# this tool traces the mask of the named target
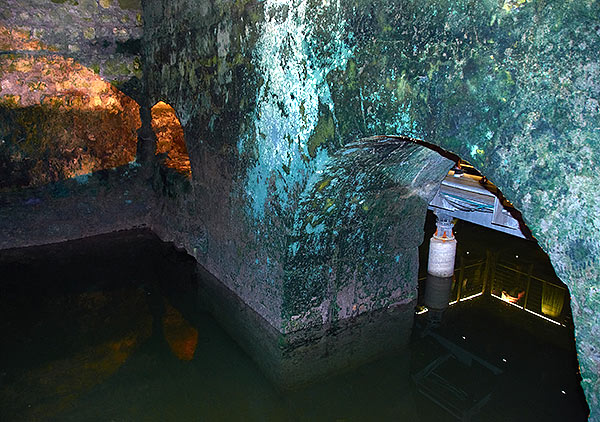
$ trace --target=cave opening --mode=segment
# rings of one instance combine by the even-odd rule
[[[437,405],[457,417],[461,417],[463,410],[457,404],[456,388],[470,398],[474,410],[479,405],[486,417],[503,413],[501,408],[506,406],[498,397],[514,405],[513,417],[522,420],[547,419],[546,411],[573,420],[586,420],[589,410],[582,388],[576,348],[568,287],[558,278],[548,256],[539,245],[524,222],[521,214],[484,175],[468,163],[454,157],[457,163],[448,173],[428,209],[424,227],[425,239],[419,250],[418,296],[413,335],[416,351],[415,366],[424,368],[413,376],[421,392]],[[454,268],[449,275],[440,276],[427,264],[432,258],[432,245],[440,230],[440,218],[452,219],[451,240],[455,242]],[[456,370],[482,379],[477,392],[469,393],[468,382],[456,375]],[[527,407],[529,401],[545,403],[546,409]]]
[[[162,158],[165,166],[191,178],[192,172],[183,129],[173,107],[163,101],[159,101],[151,108],[152,124],[152,128],[157,138],[156,151],[156,155]]]

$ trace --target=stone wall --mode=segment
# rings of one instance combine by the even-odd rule
[[[296,209],[287,247],[282,315],[286,331],[353,317],[368,312],[396,305],[411,303],[416,300],[418,267],[418,246],[422,243],[424,222],[427,207],[452,163],[437,153],[404,138],[374,137],[349,144],[333,153],[325,166],[317,170],[307,182]]]
[[[328,86],[324,78],[313,87],[310,74],[303,78],[300,63],[272,61],[273,51],[255,52],[259,48],[283,49],[286,37],[296,37],[293,47],[302,49],[302,33],[293,28],[272,27],[267,33],[259,33],[265,12],[260,4],[190,6],[181,2],[149,3],[145,9],[145,53],[151,104],[162,99],[174,107],[183,127],[192,168],[191,190],[167,200],[165,209],[156,217],[156,232],[183,245],[197,257],[200,263],[278,329],[288,332],[401,303],[409,303],[416,298],[417,248],[422,241],[426,206],[451,163],[438,154],[404,139],[385,138],[365,141],[341,150]],[[285,65],[295,68],[287,77]],[[287,78],[296,78],[289,87]]]
[[[152,223],[160,235],[186,247],[200,263],[282,333],[411,300],[415,293],[413,251],[423,237],[424,206],[450,164],[433,152],[402,139],[372,135],[395,135],[421,139],[472,162],[515,204],[552,261],[558,275],[570,287],[583,384],[595,421],[600,398],[600,315],[598,215],[595,194],[600,128],[600,5],[597,0],[562,1],[554,0],[408,0],[386,1],[246,0],[238,1],[146,0],[140,16],[136,1],[5,1],[0,8],[0,68],[2,79],[0,170],[11,177],[8,189],[79,175],[132,159],[136,129],[116,121],[138,122],[134,102],[111,89],[116,86],[142,104],[146,131],[150,127],[149,106],[162,99],[173,106],[182,125],[192,171],[191,182],[159,167],[153,181],[160,198],[147,218],[148,203],[132,214]],[[104,138],[128,139],[116,158],[88,154],[95,144],[86,131],[89,126],[103,126],[95,107],[116,111],[105,127],[127,129]],[[50,118],[66,104],[70,109],[58,119]],[[80,127],[82,136],[68,136],[69,129]],[[25,197],[19,206],[41,204]],[[77,114],[92,109],[89,121]],[[56,169],[42,166],[57,158]],[[43,163],[33,180],[30,170]],[[60,146],[46,145],[58,138]],[[147,85],[140,83],[142,68]]]
[[[117,231],[150,226],[150,218],[156,205],[154,192],[147,173],[141,166],[134,163],[112,169],[98,171],[90,175],[84,175],[38,187],[23,189],[11,192],[0,192],[0,250],[63,242]]]
[[[145,40],[144,49],[152,101],[164,100],[174,106],[183,125],[193,173],[190,210],[185,216],[204,222],[207,248],[197,258],[216,276],[241,295],[273,324],[289,329],[285,316],[299,315],[285,297],[300,283],[289,278],[296,268],[293,257],[294,234],[305,210],[297,203],[319,197],[313,183],[327,167],[345,145],[367,136],[389,134],[419,138],[459,155],[483,171],[522,212],[534,235],[550,256],[559,276],[570,287],[583,380],[594,420],[598,406],[600,345],[596,332],[599,326],[598,256],[600,241],[593,235],[600,223],[595,204],[596,168],[599,132],[600,6],[596,0],[569,2],[542,0],[520,1],[326,1],[203,1],[144,1]],[[359,248],[344,257],[351,262],[360,262]],[[321,257],[320,265],[333,259],[334,247]],[[307,271],[314,271],[318,261],[311,258]]]
[[[0,6],[0,190],[10,190],[21,187],[36,186],[125,164],[133,160],[136,154],[136,129],[140,125],[139,108],[136,102],[122,91],[138,99],[141,91],[141,64],[139,55],[142,27],[140,4],[126,4],[124,8],[112,0],[52,1],[24,1],[6,0]]]

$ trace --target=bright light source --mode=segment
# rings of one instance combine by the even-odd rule
[[[505,364],[507,361],[504,357],[502,360]]]
[[[566,392],[563,390],[561,390],[561,393],[565,395],[566,395]]]
[[[516,256],[514,257],[518,259],[520,257],[518,255],[514,255]]]
[[[498,296],[492,293],[491,296],[503,301],[504,302],[516,307],[520,309],[523,309],[523,307],[519,305],[508,300],[507,296],[504,294],[503,293],[503,297]]]
[[[559,322],[546,317],[542,315],[521,306],[515,303],[513,303],[498,296],[492,293],[491,296],[503,301],[503,302],[516,307],[520,309],[523,309],[527,312],[554,324],[566,327],[566,325]]]
[[[191,177],[191,169],[189,157],[184,137],[183,129],[174,109],[167,103],[160,101],[151,108],[152,120],[152,127],[157,137],[156,150],[156,154],[167,154],[164,163],[167,167],[173,168],[181,173]]]
[[[470,252],[468,251],[466,253],[468,256]]]
[[[526,308],[524,308],[524,310],[538,317],[548,321],[554,324],[559,325],[565,326],[565,325],[560,323],[560,322],[553,320],[542,315],[532,311]]]
[[[483,295],[483,292],[479,292],[479,293],[474,294],[470,296],[463,298],[460,299],[460,303],[461,302],[473,299],[482,295]]]
[[[461,337],[463,338],[461,339],[466,340],[466,337],[464,336]]]

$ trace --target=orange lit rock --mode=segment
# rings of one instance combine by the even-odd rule
[[[165,164],[169,167],[174,169],[187,176],[191,176],[191,169],[189,157],[185,143],[183,130],[173,108],[160,100],[152,109],[152,126],[157,138],[157,143],[156,154],[167,154]]]
[[[8,28],[4,25],[0,25],[0,49],[5,50],[32,50],[51,49],[38,40],[31,38],[29,31],[12,28]]]
[[[126,164],[135,158],[137,142],[136,130],[140,126],[139,107],[136,102],[121,92],[94,72],[71,59],[56,55],[43,56],[12,55],[0,58],[1,89],[0,105],[4,118],[0,125],[0,132],[5,142],[0,148],[0,157],[4,157],[11,164],[0,177],[0,189],[29,186],[36,186]]]
[[[164,335],[173,353],[178,359],[188,361],[193,358],[198,342],[198,332],[191,324],[184,319],[181,313],[172,306],[165,300],[166,312],[163,318],[163,323]]]

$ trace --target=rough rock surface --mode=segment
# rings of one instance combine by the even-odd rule
[[[208,257],[212,247],[230,251],[227,260],[206,261],[211,272],[217,268],[228,286],[251,276],[266,286],[285,277],[289,241],[283,233],[293,233],[297,201],[312,188],[308,182],[341,146],[367,136],[389,134],[415,137],[453,152],[476,165],[521,210],[533,233],[550,256],[560,278],[570,287],[583,380],[594,420],[598,418],[600,346],[598,338],[600,292],[598,288],[600,240],[593,236],[599,225],[595,194],[598,178],[595,172],[599,143],[599,86],[600,6],[596,0],[571,2],[549,1],[361,1],[268,0],[231,2],[148,1],[144,3],[145,43],[150,92],[155,102],[162,99],[174,106],[183,125],[192,165],[194,196],[213,199],[208,212],[220,214],[205,221],[212,231],[208,238]],[[286,314],[286,310],[274,305],[260,313]],[[248,249],[263,245],[254,262]],[[241,259],[247,266],[235,267]]]
[[[594,420],[600,420],[600,288],[600,246],[596,191],[600,138],[600,3],[596,0],[563,1],[555,0],[410,0],[384,1],[248,0],[234,1],[148,0],[143,2],[144,38],[138,43],[141,20],[109,0],[34,2],[18,3],[12,0],[3,3],[1,39],[14,40],[8,58],[26,66],[28,58],[48,55],[55,50],[114,82],[141,102],[145,131],[150,129],[150,106],[161,100],[173,106],[182,125],[192,172],[191,181],[159,167],[153,183],[161,198],[150,220],[159,234],[186,247],[199,262],[281,332],[412,299],[413,295],[411,248],[421,242],[424,205],[436,180],[440,180],[449,164],[431,151],[389,137],[364,140],[356,150],[352,143],[378,134],[414,137],[454,153],[476,165],[522,213],[531,230],[550,257],[559,277],[570,287],[582,378]],[[36,85],[25,90],[12,84],[7,94],[35,98]],[[390,217],[397,216],[394,228],[407,231],[402,239],[390,228]],[[407,277],[379,285],[377,280],[402,274]],[[145,85],[130,76],[144,70]],[[135,65],[135,56],[141,47],[143,61]],[[15,160],[9,153],[1,164]],[[123,66],[112,65],[116,56]]]
[[[141,4],[139,0],[5,0],[0,7],[0,51],[4,53],[14,49],[17,40],[16,50],[22,53],[38,55],[56,54],[71,58],[96,72],[108,81],[122,84],[134,77],[141,77],[141,68],[139,55],[142,32]]]
[[[136,130],[139,125],[139,108],[135,101],[116,88],[116,85],[133,97],[139,97],[141,71],[139,54],[142,26],[140,4],[127,4],[125,10],[111,1],[22,1],[6,0],[0,6],[0,166],[0,189],[8,190],[20,187],[35,186],[125,164],[136,158]]]
[[[22,189],[15,192],[0,192],[0,250],[61,242],[106,233],[150,225],[150,218],[155,196],[147,175],[139,165],[132,164],[113,169],[99,171],[89,175],[84,175],[34,188]]]
[[[287,248],[282,310],[286,331],[357,316],[363,313],[416,300],[416,284],[418,272],[418,247],[422,240],[426,209],[452,162],[433,151],[401,138],[378,137],[352,143],[333,153],[326,166],[317,170],[308,181],[295,210]]]

